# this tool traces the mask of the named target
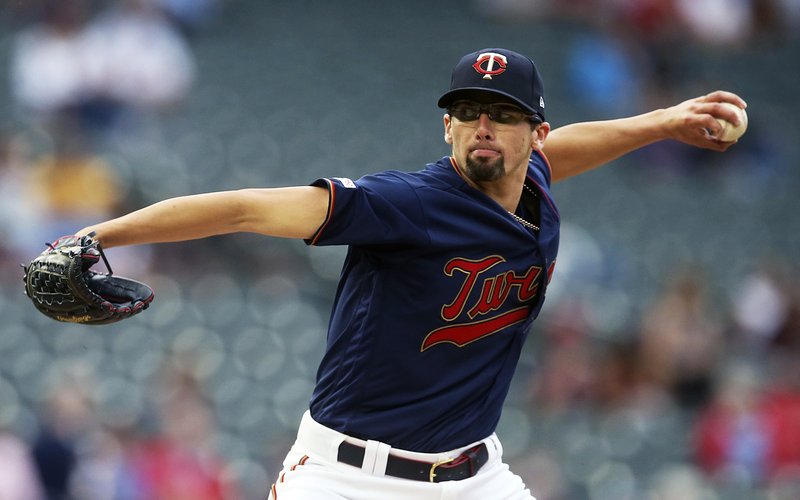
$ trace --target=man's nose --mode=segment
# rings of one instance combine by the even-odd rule
[[[479,115],[477,122],[476,134],[482,139],[489,139],[493,138],[494,130],[494,123],[490,119],[487,113],[484,112]]]

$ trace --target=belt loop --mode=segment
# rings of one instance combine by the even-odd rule
[[[384,443],[372,440],[368,440],[366,443],[361,469],[368,474],[378,476],[385,476],[391,446]]]
[[[388,461],[389,457],[389,453],[391,449],[390,445],[383,443],[377,442],[376,457],[373,471],[373,475],[378,476],[385,476]]]
[[[378,442],[376,441],[368,440],[366,443],[364,457],[362,463],[361,469],[366,473],[372,475],[373,473],[376,458],[378,449]]]

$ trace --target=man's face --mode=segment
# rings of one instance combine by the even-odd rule
[[[453,154],[457,163],[468,178],[476,183],[499,181],[508,173],[527,166],[531,151],[540,147],[543,140],[537,126],[532,128],[528,114],[517,106],[500,101],[488,101],[480,102],[464,100],[453,102],[444,118],[446,142],[453,145]]]

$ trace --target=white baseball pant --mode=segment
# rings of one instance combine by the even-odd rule
[[[508,466],[502,462],[502,446],[495,434],[479,442],[443,453],[417,453],[393,448],[383,443],[356,439],[319,424],[306,412],[302,418],[296,441],[283,463],[283,468],[269,494],[269,500],[535,500],[520,477],[511,472]],[[485,443],[489,454],[487,463],[472,477],[438,483],[398,478],[385,475],[386,463],[389,454],[417,461],[433,463],[456,457],[481,442]],[[344,441],[366,448],[361,468],[338,462],[338,447]]]

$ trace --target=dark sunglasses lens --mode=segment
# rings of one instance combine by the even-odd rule
[[[489,109],[489,116],[492,121],[503,124],[516,124],[525,119],[526,115],[521,110],[507,106],[501,105],[499,106],[491,106]]]
[[[527,116],[522,110],[506,105],[493,105],[483,106],[476,104],[460,103],[451,107],[449,110],[450,115],[461,121],[467,122],[477,120],[481,113],[487,113],[490,119],[496,123],[505,124],[516,124],[524,120]]]
[[[461,121],[472,121],[478,119],[480,113],[480,109],[478,106],[474,106],[466,104],[459,104],[450,109],[450,114],[456,118]]]

